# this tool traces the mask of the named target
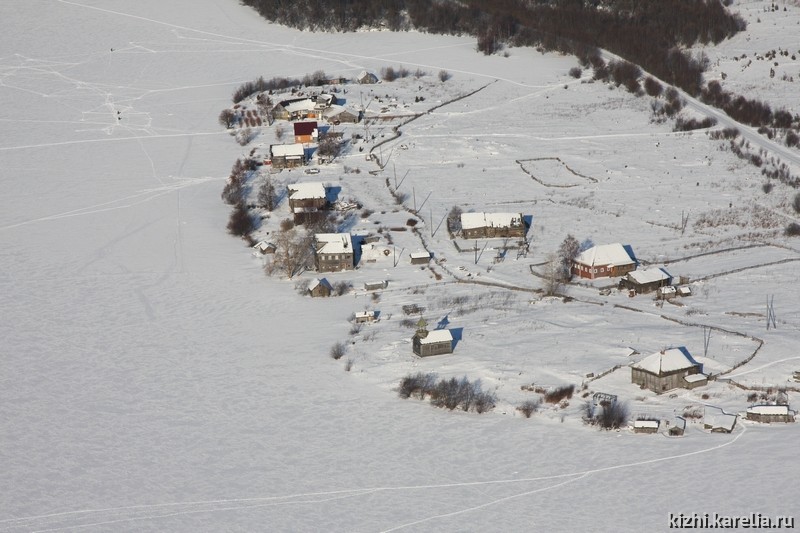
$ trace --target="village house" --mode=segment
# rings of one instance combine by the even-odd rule
[[[312,281],[309,285],[307,290],[308,294],[312,297],[330,297],[332,292],[332,288],[329,282],[325,278],[319,279],[319,278]]]
[[[374,74],[363,69],[358,75],[356,79],[357,83],[362,84],[373,84],[378,83],[378,77]]]
[[[706,384],[707,378],[702,372],[702,365],[694,360],[685,347],[663,350],[651,355],[631,365],[631,375],[632,383],[659,393],[678,388],[693,388]],[[690,377],[697,375],[697,378]]]
[[[645,294],[656,290],[665,286],[670,285],[672,278],[667,272],[660,268],[648,268],[650,269],[637,270],[628,273],[620,280],[619,289],[627,289],[637,294]]]
[[[315,103],[311,98],[304,97],[302,98],[289,99],[280,102],[274,106],[271,112],[273,117],[277,120],[302,120],[308,118],[316,118]]]
[[[713,433],[731,433],[735,427],[739,415],[726,413],[719,408],[707,407],[705,409],[703,423],[705,429],[709,430]]]
[[[330,234],[315,234],[314,238],[315,264],[316,270],[320,272],[334,272],[354,269],[354,253],[351,236],[347,233],[332,233]]]
[[[582,252],[573,260],[572,269],[572,274],[578,277],[592,279],[606,277],[615,277],[622,276],[636,269],[636,264],[624,247],[618,243],[594,246]]]
[[[791,423],[795,421],[795,412],[789,409],[788,405],[755,405],[747,408],[746,415],[746,420],[764,423]]]
[[[452,345],[453,341],[452,333],[448,330],[442,329],[431,331],[427,331],[427,324],[425,320],[421,318],[417,325],[417,330],[412,339],[412,347],[414,354],[423,357],[452,353],[453,349]]]
[[[319,136],[317,121],[310,121],[308,122],[295,122],[293,125],[295,143],[316,143]]]
[[[321,112],[333,105],[337,104],[338,101],[335,95],[330,93],[322,93],[314,98],[315,106],[315,110]]]
[[[361,118],[361,113],[359,112],[354,113],[339,105],[333,105],[323,111],[322,117],[328,122],[337,125],[340,123],[358,123]]]
[[[278,169],[299,167],[305,164],[305,152],[302,144],[281,144],[270,146],[270,162],[273,168]]]
[[[386,288],[388,284],[388,280],[381,280],[383,281],[364,282],[364,289],[367,291],[371,291],[378,290]]]
[[[526,230],[524,219],[520,213],[462,213],[460,218],[461,222],[461,236],[466,239],[483,238],[508,237],[524,237]]]
[[[297,183],[288,185],[288,202],[290,211],[292,212],[295,224],[303,224],[316,222],[325,216],[328,205],[327,192],[323,183],[315,182],[313,183]]]

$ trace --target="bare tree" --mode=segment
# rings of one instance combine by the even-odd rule
[[[229,233],[236,236],[247,238],[255,228],[255,224],[246,206],[242,203],[238,203],[234,208],[231,214],[227,227]]]
[[[265,272],[269,275],[279,272],[290,278],[313,266],[313,252],[312,248],[313,238],[311,234],[293,227],[275,234],[275,242],[276,250],[271,261],[265,266]]]
[[[258,205],[269,211],[273,211],[277,206],[277,196],[274,184],[269,174],[267,174],[259,189],[258,196]]]
[[[453,206],[448,214],[447,221],[448,228],[451,233],[457,233],[461,231],[461,215],[463,211],[458,205]]]
[[[344,143],[341,138],[335,135],[327,134],[320,138],[318,145],[317,152],[318,156],[331,160],[335,159],[341,152]]]
[[[558,256],[560,263],[560,269],[559,276],[562,281],[569,281],[571,278],[571,271],[572,261],[580,254],[580,244],[574,236],[570,234],[568,234],[560,246],[558,252]]]
[[[228,129],[234,127],[236,120],[236,116],[234,112],[230,109],[225,108],[220,114],[218,118],[219,124]]]
[[[285,133],[284,128],[280,125],[278,125],[275,129],[275,136],[278,141],[282,141],[285,135]]]
[[[547,257],[542,277],[544,278],[544,290],[545,296],[554,296],[560,294],[562,289],[561,272],[561,262],[559,258],[556,254],[551,253]]]

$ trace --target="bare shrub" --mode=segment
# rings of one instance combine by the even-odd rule
[[[626,402],[617,401],[613,402],[605,402],[604,404],[596,406],[592,401],[588,401],[583,406],[583,419],[586,424],[598,426],[599,428],[608,430],[621,428],[625,425],[630,415],[628,406]]]
[[[231,128],[235,125],[236,121],[236,114],[230,109],[223,109],[219,115],[218,120],[221,125],[227,129]]]
[[[540,399],[532,400],[527,400],[517,407],[517,410],[521,412],[526,418],[530,418],[538,409],[541,403]]]
[[[293,220],[287,218],[287,219],[282,220],[280,223],[280,230],[285,232],[290,230],[294,227],[294,223]]]
[[[346,362],[344,368],[344,369],[346,372],[350,372],[353,366],[354,362],[352,358],[349,358]]]
[[[479,413],[487,412],[495,407],[496,399],[494,394],[482,390],[480,379],[470,383],[466,376],[459,379],[454,377],[449,379],[442,379],[437,382],[435,374],[426,374],[419,373],[402,378],[398,392],[402,398],[408,398],[415,393],[421,400],[428,396],[432,405],[451,410],[459,408],[465,411],[473,411]]]
[[[346,351],[346,345],[341,342],[336,342],[331,348],[329,353],[331,357],[335,360],[339,360],[345,355]]]
[[[258,134],[249,127],[241,130],[237,132],[235,138],[237,143],[241,146],[245,146],[251,142]],[[252,124],[254,126],[254,120]],[[250,122],[247,123],[250,124]]]
[[[653,78],[648,76],[644,81],[644,88],[647,94],[652,97],[659,97],[663,92],[663,87],[657,80]]]
[[[461,215],[463,211],[459,206],[455,205],[451,209],[448,214],[447,219],[447,226],[449,231],[454,234],[460,232],[462,228],[461,225]]]
[[[230,234],[235,236],[246,237],[255,229],[255,224],[246,206],[242,203],[238,203],[232,211],[227,225],[227,229]]]
[[[438,77],[441,82],[445,82],[449,80],[452,77],[450,73],[446,70],[440,70],[438,74]]]
[[[707,117],[699,121],[696,119],[685,119],[679,116],[676,121],[673,131],[689,131],[711,127],[716,124],[716,120],[710,117]]]
[[[783,233],[787,236],[800,236],[800,224],[793,222],[788,224]]]
[[[773,184],[769,182],[766,182],[762,184],[762,190],[763,192],[768,194],[769,193],[773,190]]]
[[[796,213],[800,213],[800,193],[797,193],[794,197],[792,202],[792,206],[794,210]]]
[[[576,79],[580,78],[582,74],[582,69],[579,67],[573,67],[569,70],[568,74],[572,77]]]
[[[391,82],[396,80],[398,76],[397,73],[393,67],[389,66],[390,67],[383,67],[381,70],[381,77],[384,81]]]
[[[307,295],[308,291],[308,287],[310,286],[310,280],[306,279],[298,281],[295,285],[295,289],[297,293],[303,296]]]
[[[413,218],[409,218],[406,223],[407,226],[412,227],[412,228],[416,226],[418,222],[419,221]]]
[[[351,325],[351,327],[349,333],[351,335],[356,335],[360,332],[362,328],[362,324],[358,323]]]
[[[550,403],[558,403],[565,399],[570,399],[573,395],[576,385],[572,384],[554,388],[546,392],[544,398],[545,402]]]
[[[338,281],[333,286],[333,293],[337,296],[341,296],[345,294],[353,288],[352,283],[345,281]]]
[[[258,205],[263,208],[269,211],[273,211],[277,206],[277,202],[278,198],[274,184],[270,176],[266,175],[259,189],[258,196]]]

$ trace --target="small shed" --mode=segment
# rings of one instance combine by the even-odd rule
[[[369,323],[373,323],[376,319],[376,311],[361,311],[355,313],[354,318],[354,322],[358,324]]]
[[[692,291],[690,287],[685,285],[682,285],[677,287],[677,294],[682,297],[687,297],[692,295]]]
[[[381,281],[365,282],[364,286],[365,290],[370,291],[383,289],[387,287],[388,281],[385,280]]]
[[[685,383],[683,388],[689,389],[693,389],[704,386],[708,384],[708,376],[702,373],[695,374],[686,375],[683,379]]]
[[[658,297],[662,299],[671,299],[677,295],[677,290],[675,286],[667,285],[669,286],[660,287],[658,290]]]
[[[426,251],[421,251],[417,252],[410,253],[410,263],[414,265],[425,265],[429,263],[431,259],[431,253]]]
[[[307,290],[311,297],[327,297],[331,296],[332,288],[329,282],[324,278],[321,279],[317,278],[310,283]]]
[[[795,412],[789,409],[788,405],[755,405],[748,408],[746,412],[746,420],[764,423],[791,423],[795,421]]]
[[[255,244],[252,248],[257,252],[263,255],[270,254],[274,254],[277,248],[275,244],[262,240]]]
[[[452,353],[453,349],[453,338],[452,334],[449,330],[443,329],[431,331],[427,331],[427,322],[421,318],[417,325],[417,330],[412,340],[412,344],[413,352],[420,357],[424,357]]]
[[[634,433],[644,433],[648,434],[657,433],[659,428],[659,420],[644,419],[634,421],[633,425],[633,429]]]

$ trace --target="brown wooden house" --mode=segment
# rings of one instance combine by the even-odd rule
[[[666,286],[671,284],[672,278],[667,272],[660,268],[648,268],[650,269],[637,270],[627,273],[620,281],[620,289],[626,289],[634,291],[637,294],[645,294]]]
[[[329,282],[324,278],[312,280],[307,290],[311,297],[330,297],[332,292],[332,288]]]
[[[354,269],[354,251],[350,234],[344,233],[335,233],[331,234],[314,234],[315,268],[320,272],[333,272]]]
[[[427,331],[427,324],[424,319],[420,319],[417,326],[417,330],[412,339],[412,348],[414,353],[420,357],[424,357],[445,354],[449,354],[453,352],[453,340],[452,333],[448,330],[442,329],[431,331]]]
[[[274,169],[292,168],[299,167],[305,164],[305,152],[302,144],[281,144],[270,146],[270,161]]]
[[[525,236],[526,230],[526,225],[521,213],[461,213],[461,234],[463,238],[472,239],[476,238],[517,237],[521,238]]]
[[[631,365],[631,375],[632,383],[659,393],[678,388],[693,388],[700,385],[692,382],[695,378],[691,378],[687,381],[687,377],[695,375],[702,375],[702,364],[695,361],[687,350],[682,347],[663,350],[651,355]],[[705,384],[705,375],[700,383]]]
[[[292,213],[295,224],[303,224],[316,222],[326,216],[328,207],[327,193],[326,188],[323,183],[317,182],[312,183],[297,183],[288,185],[288,200],[289,208]]]

